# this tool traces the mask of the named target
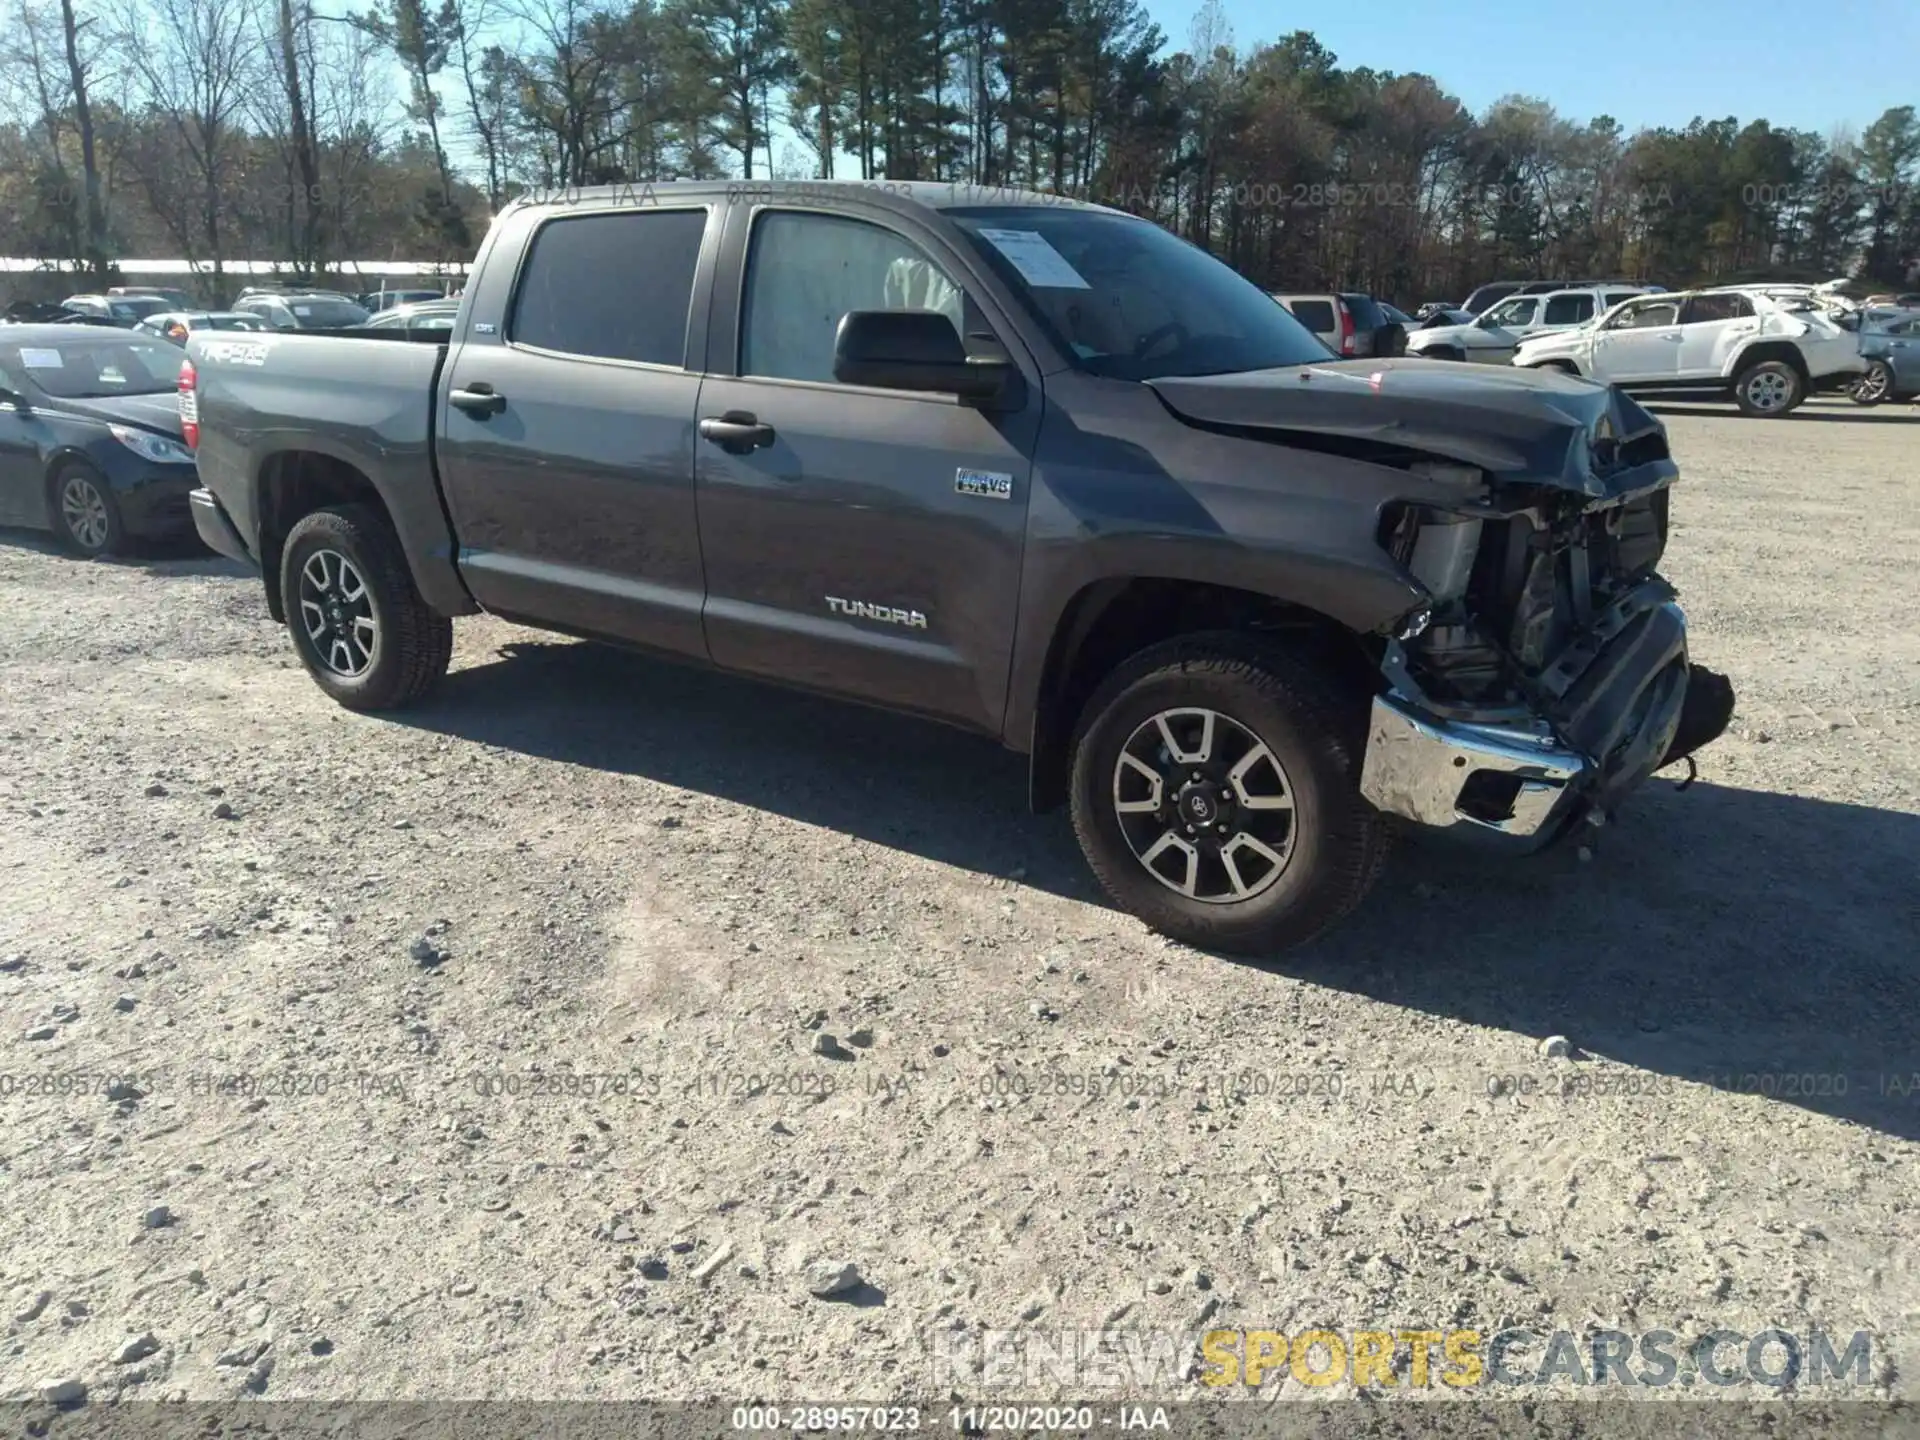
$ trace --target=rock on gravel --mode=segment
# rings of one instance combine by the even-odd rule
[[[852,1052],[843,1047],[835,1035],[821,1030],[815,1035],[812,1047],[814,1053],[828,1059],[839,1060],[849,1060],[854,1058]]]
[[[128,1339],[113,1356],[114,1363],[123,1365],[133,1363],[146,1358],[161,1349],[161,1343],[156,1335],[149,1331]]]
[[[809,1266],[805,1284],[810,1294],[818,1298],[825,1299],[843,1295],[860,1287],[864,1282],[858,1268],[851,1262],[821,1261]]]
[[[268,1351],[272,1342],[265,1338],[244,1342],[220,1353],[214,1362],[218,1367],[249,1368]]]
[[[148,1229],[160,1229],[171,1225],[176,1217],[167,1205],[161,1204],[149,1208],[142,1217],[143,1226]]]
[[[39,1318],[52,1298],[52,1290],[42,1289],[30,1295],[22,1305],[14,1313],[13,1318],[16,1323],[27,1323]]]
[[[1542,1058],[1551,1059],[1560,1059],[1569,1058],[1572,1052],[1571,1042],[1564,1036],[1554,1035],[1545,1038],[1540,1042],[1539,1051]]]
[[[84,1399],[87,1393],[87,1386],[84,1381],[76,1377],[58,1377],[41,1380],[34,1389],[41,1400],[49,1404],[60,1406],[76,1404]]]
[[[447,951],[427,935],[422,935],[413,941],[409,949],[408,954],[415,964],[425,969],[433,969],[444,963],[448,956]]]

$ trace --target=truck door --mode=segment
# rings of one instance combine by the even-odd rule
[[[1759,330],[1759,321],[1751,300],[1735,292],[1692,296],[1687,301],[1681,319],[1676,375],[1682,379],[1717,379],[1726,373],[1730,355]]]
[[[705,299],[721,221],[698,201],[676,209],[651,202],[628,199],[528,216],[524,258],[514,276],[512,235],[494,241],[444,376],[437,455],[441,480],[460,546],[459,568],[474,598],[494,613],[557,628],[705,658],[700,610],[704,589],[693,489],[694,423],[705,337]]]
[[[768,205],[735,213],[727,271],[716,286],[714,345],[698,411],[711,437],[698,445],[699,518],[707,578],[706,634],[714,662],[999,733],[1003,718],[1021,570],[1032,446],[1040,411],[1040,387],[1023,349],[970,286],[966,267],[933,232],[879,209],[869,218]],[[947,396],[841,385],[831,375],[836,328],[846,312],[891,308],[939,309],[975,344],[1001,344],[1023,373],[1024,403],[1016,412],[989,412]]]
[[[1626,384],[1672,382],[1678,378],[1682,337],[1677,302],[1662,296],[1631,303],[1615,313],[1593,340],[1593,377],[1608,383]]]

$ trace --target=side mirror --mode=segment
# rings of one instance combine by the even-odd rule
[[[842,383],[919,392],[947,393],[974,400],[989,400],[1002,394],[1013,366],[1004,358],[969,358],[958,330],[944,313],[924,310],[851,311],[842,317],[836,332],[833,366],[834,378]]]
[[[23,396],[9,387],[0,384],[0,405],[15,405],[23,408],[27,408],[27,402]]]

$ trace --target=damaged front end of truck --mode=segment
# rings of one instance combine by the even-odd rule
[[[1406,359],[1336,363],[1293,372],[1158,385],[1170,405],[1195,420],[1304,449],[1342,455],[1398,470],[1405,476],[1380,509],[1376,545],[1425,598],[1376,639],[1381,678],[1372,704],[1361,789],[1379,810],[1434,829],[1493,835],[1530,849],[1607,818],[1622,798],[1655,771],[1689,757],[1728,727],[1734,696],[1726,678],[1690,662],[1685,617],[1658,567],[1668,539],[1670,492],[1678,475],[1660,422],[1623,393],[1571,377]]]
[[[1620,800],[1656,771],[1685,759],[1725,731],[1734,699],[1727,679],[1690,661],[1686,622],[1674,589],[1657,571],[1668,539],[1671,486],[1678,475],[1659,422],[1623,394],[1588,386],[1575,404],[1548,404],[1503,455],[1488,450],[1417,467],[1428,486],[1425,496],[1392,503],[1383,511],[1380,543],[1430,597],[1386,642],[1382,664],[1386,687],[1373,700],[1361,791],[1377,808],[1432,828],[1488,831],[1537,846],[1608,818]]]

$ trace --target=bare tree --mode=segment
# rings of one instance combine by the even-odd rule
[[[196,261],[204,243],[216,295],[225,301],[228,236],[224,224],[228,179],[246,139],[239,125],[245,93],[260,77],[258,37],[249,25],[242,0],[152,0],[124,17],[123,46],[137,101],[173,144],[151,143],[131,149],[130,157],[156,209],[178,237],[187,260]],[[191,191],[191,199],[169,204],[160,197],[175,189]],[[184,158],[191,174],[181,178],[175,158]]]

